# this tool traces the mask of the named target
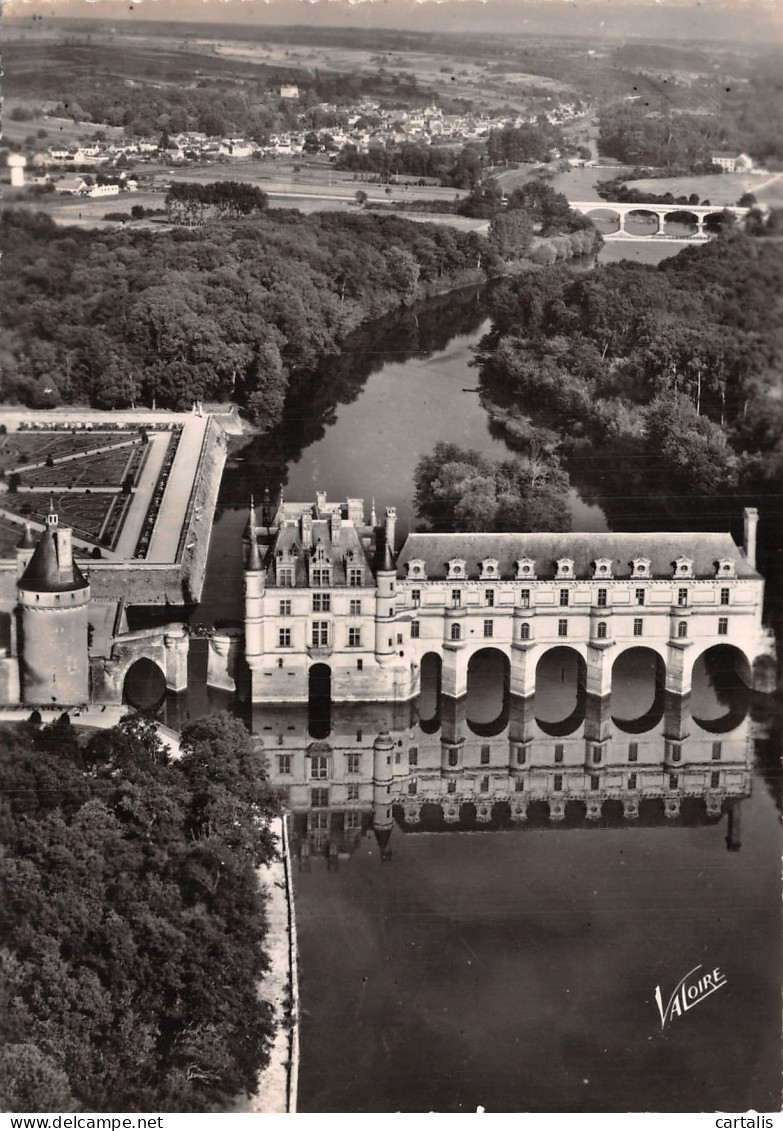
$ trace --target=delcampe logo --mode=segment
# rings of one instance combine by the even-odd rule
[[[702,968],[701,963],[685,975],[680,981],[671,995],[665,1009],[664,1008],[660,985],[655,987],[655,997],[661,1019],[662,1028],[676,1016],[681,1016],[726,984],[726,978],[717,967],[696,977]]]

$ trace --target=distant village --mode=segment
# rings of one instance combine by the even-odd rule
[[[288,158],[321,153],[335,157],[347,146],[365,154],[374,146],[382,147],[404,144],[451,146],[485,142],[493,130],[535,123],[536,116],[495,116],[485,113],[448,114],[436,105],[405,109],[390,109],[377,101],[364,99],[347,108],[324,102],[316,108],[333,117],[339,115],[346,124],[315,129],[306,128],[305,115],[301,115],[302,126],[297,131],[273,133],[260,142],[244,136],[211,137],[199,132],[178,133],[164,136],[92,141],[76,145],[52,144],[24,160],[34,174],[26,178],[27,183],[51,184],[58,193],[93,196],[107,196],[138,189],[138,180],[127,172],[128,165],[162,160],[172,165],[230,159]],[[551,125],[565,125],[592,112],[582,104],[563,102],[545,115]],[[295,101],[300,97],[297,86],[281,86],[280,99]],[[78,170],[87,175],[55,178],[52,171],[63,168],[66,172]],[[88,173],[91,166],[103,170],[98,183]]]

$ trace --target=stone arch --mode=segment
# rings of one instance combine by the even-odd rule
[[[639,238],[648,238],[658,233],[661,225],[657,210],[650,206],[640,204],[626,210],[623,221],[623,229],[628,236]],[[633,225],[638,225],[643,222],[649,230],[643,231],[633,231]],[[650,220],[655,224],[654,228],[650,228]],[[629,231],[629,223],[632,227]]]
[[[709,733],[726,733],[732,730],[744,720],[750,708],[751,692],[753,677],[752,665],[746,653],[735,645],[727,644],[717,644],[706,648],[694,658],[691,674],[691,713],[694,723]]]
[[[577,730],[584,723],[586,704],[586,686],[587,672],[585,660],[581,653],[571,646],[559,645],[544,651],[538,660],[536,667],[534,709],[537,724],[545,734],[557,737],[565,736]]]
[[[308,671],[308,732],[311,737],[317,739],[325,739],[331,731],[331,705],[332,675],[331,668],[325,663],[319,662],[311,665]]]
[[[623,649],[615,658],[612,668],[610,711],[613,723],[621,730],[630,734],[640,734],[652,729],[658,725],[663,717],[665,708],[665,688],[666,668],[662,655],[655,649],[642,644]]]
[[[440,654],[434,651],[429,651],[422,655],[420,669],[420,691],[417,703],[418,722],[421,728],[426,734],[433,734],[439,730],[441,723],[442,661]]]
[[[157,658],[144,654],[135,657],[127,663],[121,673],[122,701],[138,709],[157,709],[165,699],[166,691],[166,677],[165,670]]]
[[[498,735],[508,725],[510,694],[510,659],[504,650],[490,645],[476,649],[469,658],[467,669],[466,720],[471,732],[483,738]]]
[[[685,206],[674,207],[666,214],[664,222],[664,232],[667,234],[677,234],[670,231],[669,224],[676,224],[686,226],[692,230],[685,236],[679,238],[689,238],[696,234],[699,230],[699,216],[695,213],[691,211]]]
[[[600,232],[605,235],[614,234],[622,229],[622,214],[609,204],[608,205],[587,210],[583,210],[583,214],[587,215],[594,223]]]

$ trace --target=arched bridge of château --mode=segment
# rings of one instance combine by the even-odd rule
[[[740,222],[744,221],[749,209],[744,207],[707,205],[624,203],[610,201],[578,202],[570,201],[570,208],[594,219],[597,213],[613,213],[618,222],[618,231],[611,233],[603,233],[605,239],[654,239],[668,236],[672,238],[700,240],[708,237],[710,231],[705,226],[708,218],[720,216],[722,212],[728,211]],[[657,231],[641,234],[627,231],[626,222],[631,215],[638,218],[650,216],[657,218]],[[667,221],[672,222],[676,216],[677,224],[690,226],[693,230],[690,234],[677,233],[676,236],[667,231]]]

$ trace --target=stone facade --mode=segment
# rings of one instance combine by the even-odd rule
[[[610,694],[613,661],[628,648],[643,646],[655,652],[664,664],[666,690],[677,695],[688,694],[695,660],[713,645],[732,644],[748,661],[748,680],[764,691],[774,687],[774,637],[762,625],[764,582],[755,564],[757,511],[746,509],[744,547],[740,550],[728,534],[698,533],[612,534],[410,534],[394,558],[396,512],[390,507],[381,526],[373,513],[365,524],[363,500],[330,503],[320,494],[314,504],[282,503],[273,509],[266,503],[260,524],[252,507],[246,535],[244,658],[250,671],[253,703],[308,702],[313,666],[327,672],[334,702],[404,701],[418,694],[422,658],[434,653],[442,663],[442,693],[457,698],[466,693],[470,658],[486,646],[504,653],[510,664],[510,693],[522,697],[533,694],[538,661],[550,648],[566,646],[584,662],[586,693],[600,697]],[[239,635],[221,641],[210,661],[210,683],[227,687],[240,659],[242,641]]]

